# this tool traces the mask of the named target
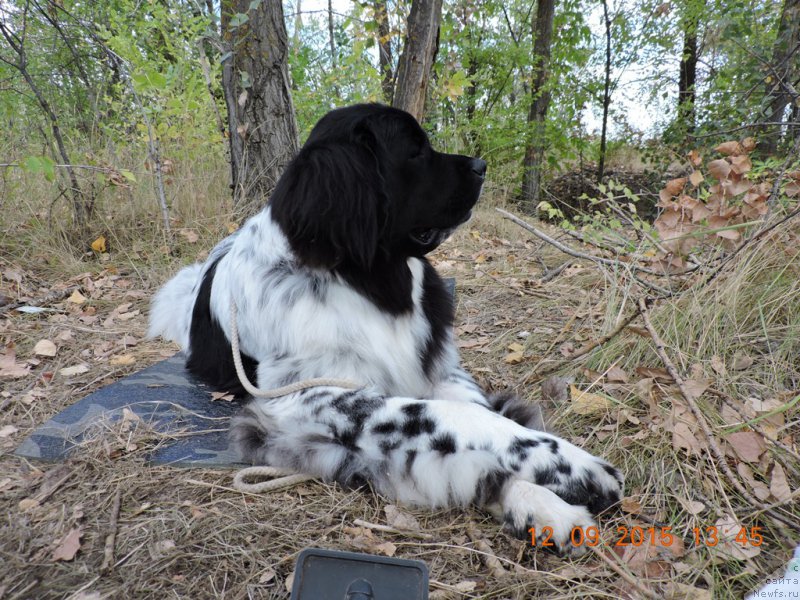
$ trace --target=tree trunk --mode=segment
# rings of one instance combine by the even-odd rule
[[[603,7],[606,42],[606,54],[603,105],[603,112],[601,132],[600,149],[598,162],[597,179],[598,184],[601,183],[604,174],[607,142],[607,131],[608,117],[611,98],[610,86],[611,80],[611,20],[608,11],[608,4],[607,0],[603,0]]]
[[[694,14],[688,14],[684,16],[682,24],[684,39],[683,49],[679,69],[679,83],[677,116],[679,125],[683,131],[689,134],[694,133],[696,124],[695,122],[696,78],[698,59],[698,33],[700,6],[694,7],[690,5],[685,9],[690,12],[698,11]]]
[[[533,59],[533,73],[531,89],[531,102],[528,119],[529,137],[526,147],[523,166],[522,207],[525,212],[534,213],[539,202],[542,171],[545,149],[545,121],[551,97],[549,86],[549,73],[555,4],[555,0],[537,0],[537,12],[532,24],[534,40]]]
[[[398,70],[393,106],[405,110],[421,121],[423,116],[428,85],[432,69],[438,49],[439,35],[439,26],[441,18],[442,0],[413,0],[408,20],[407,35]]]
[[[230,53],[223,63],[222,81],[228,116],[228,126],[231,154],[231,182],[236,209],[245,216],[254,213],[265,202],[286,166],[298,151],[298,135],[291,95],[287,57],[288,51],[287,36],[281,2],[261,2],[255,10],[249,10],[250,0],[223,0],[221,25],[223,39]],[[237,14],[245,14],[250,18],[243,23]]]
[[[379,70],[382,76],[382,84],[381,84],[384,100],[391,105],[394,93],[394,76],[392,64],[392,55],[391,32],[387,8],[386,0],[376,0],[374,6],[375,15],[378,25]]]
[[[328,0],[328,24],[329,42],[331,57],[331,65],[334,71],[336,70],[337,66],[336,47],[335,43],[333,10],[332,5],[332,0]]]
[[[791,84],[796,81],[800,72],[798,50],[800,43],[800,0],[785,0],[781,14],[778,30],[778,34],[773,47],[773,54],[767,79],[765,92],[767,108],[766,113],[766,121],[770,123],[785,123],[787,108],[793,101],[798,102],[797,89]],[[773,154],[777,151],[781,138],[781,126],[771,126],[762,138],[761,148],[765,153]],[[790,123],[787,129],[791,130],[792,126]],[[789,137],[792,131],[787,131]]]

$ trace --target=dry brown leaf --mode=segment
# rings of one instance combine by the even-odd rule
[[[419,521],[411,514],[401,509],[395,505],[389,504],[384,507],[384,511],[386,515],[387,524],[397,529],[406,530],[419,531],[421,528]]]
[[[262,585],[266,584],[273,580],[276,576],[276,572],[271,568],[265,570],[259,577],[258,583]]]
[[[211,391],[211,397],[212,401],[220,400],[229,402],[235,400],[235,395],[231,393],[227,392]]]
[[[708,169],[712,176],[721,181],[727,178],[731,171],[731,166],[725,159],[720,159],[709,162]]]
[[[70,530],[59,543],[52,556],[52,561],[72,561],[80,548],[80,539],[83,535],[80,527]]]
[[[609,382],[614,382],[627,383],[629,379],[627,374],[624,370],[617,366],[612,366],[606,374],[606,377]]]
[[[101,235],[95,239],[91,244],[92,250],[98,253],[103,253],[107,252],[106,237]]]
[[[764,501],[770,496],[770,492],[767,486],[763,483],[755,479],[752,469],[744,462],[739,462],[736,467],[737,468],[737,472],[753,491],[754,495],[760,500]]]
[[[582,391],[574,385],[570,385],[571,408],[574,413],[581,415],[604,414],[608,412],[612,406],[612,402],[610,398],[606,396],[594,393]]]
[[[696,433],[699,427],[695,418],[688,406],[675,402],[673,405],[670,417],[670,421],[672,428],[672,441],[673,447],[677,450],[683,450],[690,454],[701,454],[704,446],[697,438]]]
[[[35,355],[51,357],[55,356],[57,352],[57,348],[54,342],[48,339],[43,339],[35,344],[33,351]]]
[[[127,354],[115,356],[109,360],[109,364],[116,366],[127,366],[135,364],[136,360],[134,356]]]
[[[9,437],[19,431],[18,428],[12,425],[6,425],[0,428],[0,438],[4,438]]]
[[[747,463],[757,463],[767,448],[763,435],[753,431],[740,431],[728,435],[724,438],[731,446],[737,456]]]
[[[712,381],[705,379],[687,379],[684,383],[686,392],[690,395],[692,399],[696,399],[700,397],[710,385]]]
[[[665,600],[712,600],[712,592],[710,589],[698,588],[688,585],[676,582],[668,582],[665,587]]]
[[[40,504],[39,500],[32,498],[25,498],[18,503],[18,507],[22,512],[26,512],[35,508],[39,506]]]
[[[679,502],[688,513],[695,516],[701,513],[706,507],[704,503],[698,501],[690,500],[678,497]]]
[[[621,502],[621,507],[623,511],[627,513],[636,515],[641,513],[643,508],[640,502],[636,500],[631,497],[624,497]]]
[[[736,353],[731,364],[731,369],[738,371],[742,371],[747,369],[753,364],[754,360],[749,356],[745,354],[741,353]]]
[[[719,541],[716,547],[709,548],[715,561],[733,559],[739,561],[745,561],[758,555],[761,551],[761,546],[756,546],[751,543],[743,543],[735,540],[742,534],[744,527],[733,517],[726,515],[718,519],[715,524]],[[749,536],[749,529],[744,533]]]
[[[67,301],[78,305],[83,304],[88,299],[83,295],[82,295],[80,291],[76,289],[69,297]]]
[[[713,370],[719,375],[724,376],[728,373],[723,360],[718,355],[714,355],[710,360],[710,364]]]
[[[89,367],[84,363],[70,367],[66,367],[59,370],[59,374],[64,377],[68,377],[77,375],[85,373],[89,371]]]
[[[199,236],[197,232],[191,229],[180,229],[179,234],[189,243],[195,243],[199,240]]]
[[[522,352],[511,352],[504,358],[504,362],[508,364],[518,364],[522,362],[524,357]]]
[[[741,142],[742,149],[746,152],[750,152],[756,148],[757,143],[754,137],[746,137]]]
[[[675,196],[679,195],[685,186],[688,178],[682,177],[680,178],[673,179],[667,182],[664,189],[671,196]]]
[[[770,492],[776,499],[776,500],[785,502],[791,499],[792,494],[784,469],[780,463],[776,462],[773,467],[770,485]]]
[[[520,353],[524,351],[524,346],[519,343],[515,342],[508,345],[507,349],[513,353]]]
[[[694,170],[689,177],[690,182],[694,187],[698,187],[704,180],[704,175],[698,170]]]
[[[25,364],[16,362],[16,353],[12,347],[6,347],[5,352],[6,353],[0,354],[0,377],[12,379],[28,376],[31,373]]]
[[[672,383],[673,379],[666,369],[662,368],[656,368],[639,366],[635,370],[637,374],[644,378],[649,378],[662,383]]]
[[[725,142],[719,145],[715,148],[716,151],[727,156],[735,156],[740,154],[744,151],[740,143],[736,141],[728,141],[730,142]]]

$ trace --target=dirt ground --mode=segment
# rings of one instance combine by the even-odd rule
[[[47,266],[46,249],[0,258],[1,291],[11,302],[46,299],[47,313],[26,314],[10,309],[0,314],[1,386],[0,411],[0,599],[197,598],[288,598],[297,553],[307,547],[332,548],[423,560],[430,568],[431,598],[712,598],[740,598],[784,566],[799,537],[730,493],[709,455],[688,456],[674,447],[668,419],[674,398],[659,381],[659,375],[613,380],[605,366],[570,360],[576,348],[614,329],[608,308],[609,283],[589,266],[574,261],[547,282],[541,280],[567,259],[486,209],[433,255],[441,274],[457,278],[457,336],[465,364],[487,390],[510,389],[531,402],[541,402],[551,427],[558,433],[617,464],[626,474],[626,498],[621,510],[600,520],[604,546],[578,559],[561,558],[506,535],[489,516],[475,509],[431,511],[393,505],[371,491],[349,491],[314,481],[265,495],[244,494],[231,489],[232,472],[149,466],[145,455],[165,439],[134,418],[102,425],[65,464],[40,464],[13,456],[14,449],[38,425],[87,394],[174,353],[174,346],[144,338],[150,296],[181,260],[156,270],[147,260],[121,252],[86,261],[82,271],[67,278]],[[769,446],[769,454],[782,457],[790,495],[800,480],[796,440],[797,424],[787,415],[780,446]],[[595,370],[604,370],[606,385],[595,400],[606,405],[586,408],[566,383],[592,381]],[[676,535],[673,544],[645,543],[614,546],[627,530],[657,531],[666,525]],[[727,532],[743,527],[749,537],[742,545],[727,539],[712,547],[704,536],[711,525]],[[753,478],[767,486],[763,501],[776,504],[786,493],[757,473]],[[540,373],[560,366],[561,379],[547,382],[543,399]],[[779,509],[788,520],[797,519],[797,510],[782,504]],[[752,527],[760,527],[765,542],[756,548]],[[651,381],[643,396],[634,389],[644,378]]]

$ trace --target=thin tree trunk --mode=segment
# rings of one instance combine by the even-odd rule
[[[682,25],[683,26],[684,42],[679,71],[678,110],[677,109],[678,122],[684,132],[689,134],[694,133],[696,124],[695,120],[696,78],[698,59],[698,34],[700,7],[694,7],[690,5],[685,9],[690,12],[698,11],[694,14],[688,14],[684,17]]]
[[[600,147],[597,174],[597,183],[601,182],[604,174],[607,144],[607,131],[609,108],[611,100],[610,92],[611,76],[611,20],[608,11],[608,4],[607,0],[603,0],[603,8],[605,29],[606,45],[605,77],[604,82],[603,107]]]
[[[26,33],[24,25],[19,35],[7,28],[4,23],[0,22],[0,32],[17,55],[17,62],[10,65],[19,71],[33,93],[43,112],[50,122],[52,134],[56,142],[58,152],[65,166],[70,185],[70,194],[75,224],[79,232],[83,233],[90,217],[91,207],[84,197],[61,134],[58,117],[28,71],[27,64],[27,54],[25,48],[25,39]],[[27,12],[29,6],[26,2],[23,12],[23,23],[27,22]]]
[[[555,0],[537,0],[537,12],[532,24],[534,40],[533,59],[533,74],[531,88],[531,103],[528,117],[529,135],[523,165],[522,207],[525,212],[534,213],[538,205],[541,188],[542,170],[545,151],[545,121],[551,98],[549,79],[551,47],[555,7]]]
[[[228,113],[228,125],[231,150],[231,178],[235,207],[245,215],[252,214],[266,201],[286,166],[298,151],[298,136],[289,80],[287,36],[281,2],[261,2],[255,10],[250,9],[251,0],[224,0],[222,6],[222,37],[231,53],[223,63],[223,90]],[[231,26],[231,17],[237,13],[247,14],[249,18],[247,22],[238,26]]]
[[[378,35],[379,61],[379,69],[382,76],[382,82],[381,84],[384,100],[391,105],[394,93],[394,76],[392,63],[393,57],[392,53],[391,32],[387,8],[386,0],[376,0],[374,6],[374,11],[378,26],[377,35]]]
[[[800,52],[800,0],[785,0],[778,27],[778,34],[774,44],[770,72],[767,78],[765,93],[767,106],[766,121],[771,123],[786,122],[787,107],[798,100],[796,96],[797,91],[792,84],[797,78],[799,72]],[[774,154],[777,150],[782,137],[781,127],[775,127],[765,133],[762,139],[761,148],[766,153]],[[787,126],[787,134],[791,136],[792,125]],[[794,109],[788,112],[793,114]]]
[[[438,49],[439,27],[441,18],[442,0],[413,0],[409,16],[406,40],[399,64],[393,106],[405,110],[421,121],[424,114],[426,95],[432,69]]]
[[[329,43],[331,58],[331,65],[334,70],[337,68],[337,64],[336,49],[334,33],[334,20],[333,15],[332,0],[328,0],[328,23]]]

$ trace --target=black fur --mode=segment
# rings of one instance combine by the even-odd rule
[[[190,355],[186,362],[187,369],[195,376],[217,389],[230,392],[240,398],[246,397],[247,393],[238,378],[233,361],[231,345],[215,316],[210,311],[210,294],[220,256],[209,267],[204,276],[196,297],[193,309],[190,331]],[[242,364],[250,382],[255,382],[257,363],[253,358],[242,353]]]

